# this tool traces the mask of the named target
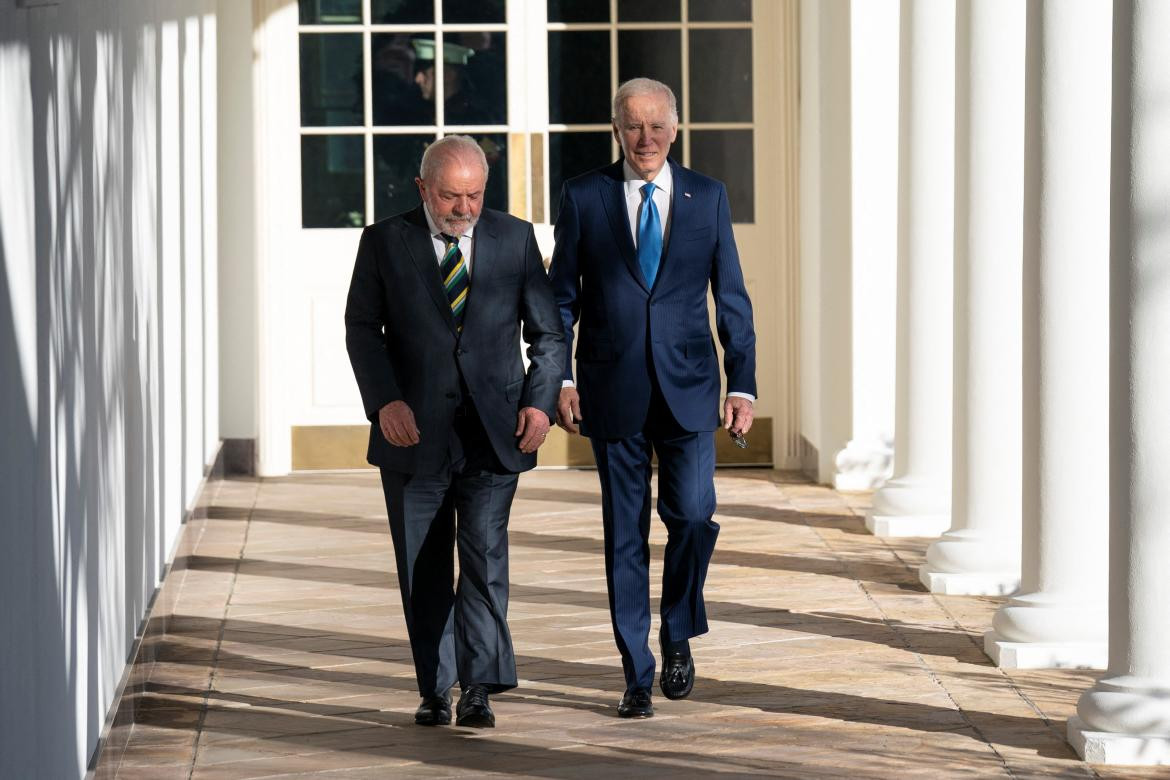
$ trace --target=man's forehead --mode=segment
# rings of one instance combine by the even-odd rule
[[[635,96],[625,99],[624,106],[626,118],[651,119],[670,119],[670,113],[669,103],[665,95],[656,95],[649,94]]]

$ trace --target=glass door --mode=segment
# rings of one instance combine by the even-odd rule
[[[297,203],[300,230],[290,245],[284,291],[289,342],[306,348],[287,351],[285,414],[293,434],[292,467],[360,465],[356,463],[315,462],[311,452],[337,452],[337,436],[360,442],[366,424],[344,350],[342,312],[360,227],[416,206],[418,200],[414,180],[425,145],[446,134],[466,134],[478,139],[491,165],[485,204],[534,222],[546,259],[549,255],[562,181],[616,159],[619,151],[610,131],[610,98],[621,80],[644,75],[669,83],[679,99],[680,133],[671,155],[681,163],[726,182],[750,290],[757,275],[751,258],[761,252],[755,228],[756,213],[768,210],[767,195],[758,191],[757,176],[770,177],[757,128],[767,126],[768,113],[759,96],[778,75],[769,72],[759,44],[770,45],[769,3],[740,0],[299,0],[296,33],[299,160]]]

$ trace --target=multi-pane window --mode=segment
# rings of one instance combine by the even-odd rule
[[[414,181],[424,148],[437,137],[455,133],[473,135],[484,150],[491,169],[484,203],[494,208],[507,210],[507,38],[504,0],[299,0],[299,44],[300,56],[302,221],[304,227],[357,227],[410,208],[419,202]]]
[[[612,138],[610,98],[621,82],[641,75],[669,84],[679,101],[680,131],[671,155],[684,164],[727,183],[734,222],[754,222],[754,187],[751,0],[547,0],[549,103],[549,156],[551,207],[555,221],[561,184],[565,179],[616,159],[619,150]]]

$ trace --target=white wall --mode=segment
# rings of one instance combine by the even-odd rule
[[[255,439],[257,435],[257,386],[258,354],[255,216],[255,156],[253,152],[253,26],[252,3],[239,0],[218,0],[219,51],[218,55],[219,125],[219,255],[223,261],[219,270],[220,380],[221,435],[225,438]]]
[[[0,777],[76,777],[83,774],[118,688],[137,632],[217,444],[216,225],[214,165],[215,147],[214,65],[215,29],[212,0],[67,0],[56,5],[19,10],[10,0],[0,3],[0,350],[0,594]]]

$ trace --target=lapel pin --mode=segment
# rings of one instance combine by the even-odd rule
[[[693,197],[692,196],[691,193],[687,192],[684,192],[684,197],[689,198]]]

